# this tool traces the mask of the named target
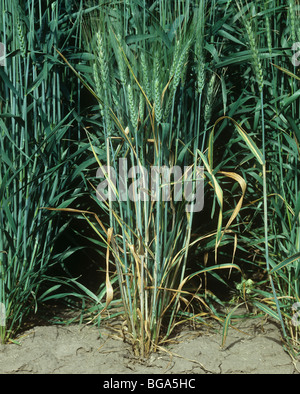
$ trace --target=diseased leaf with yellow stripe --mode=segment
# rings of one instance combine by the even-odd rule
[[[221,238],[222,225],[223,207],[223,192],[217,180],[212,171],[212,169],[207,160],[204,154],[199,150],[198,149],[198,154],[199,154],[213,182],[213,186],[215,191],[218,203],[220,207],[220,211],[219,214],[217,231],[216,244],[216,248],[218,247],[219,241]]]
[[[214,127],[212,131],[210,134],[209,138],[208,155],[209,164],[212,169],[213,167],[213,154],[214,138]]]
[[[239,184],[242,190],[242,195],[231,216],[225,228],[224,232],[227,230],[233,221],[237,216],[239,212],[242,207],[243,200],[244,198],[247,186],[246,182],[245,181],[240,175],[235,173],[229,172],[220,171],[219,173],[220,173],[237,181]]]
[[[230,263],[226,264],[225,262],[225,264],[213,265],[215,266],[208,267],[196,272],[189,276],[189,279],[192,279],[193,277],[198,275],[202,273],[206,273],[211,271],[223,269],[232,269],[232,268],[236,269],[240,272],[242,273],[241,269],[238,265]]]
[[[300,251],[292,256],[286,259],[274,267],[270,272],[270,274],[272,274],[289,265],[297,261],[298,260],[300,260]]]
[[[298,80],[300,80],[300,78],[299,77],[288,70],[275,64],[271,63],[272,65],[281,71],[294,78]]]
[[[265,305],[259,302],[255,301],[253,301],[253,305],[257,307],[257,308],[261,310],[275,319],[279,321],[280,321],[280,319],[277,312]]]
[[[264,160],[262,152],[260,150],[252,139],[242,127],[242,126],[237,123],[234,119],[228,116],[222,116],[215,122],[214,127],[221,121],[225,119],[227,119],[231,120],[234,124],[235,125],[236,129],[251,151],[254,155],[260,164],[260,165],[264,165]]]
[[[227,337],[228,331],[230,324],[233,313],[242,305],[244,304],[244,302],[240,304],[233,308],[227,316],[224,322],[222,337],[222,343],[221,347],[223,348],[225,345]]]

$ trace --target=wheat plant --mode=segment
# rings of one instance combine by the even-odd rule
[[[192,240],[196,202],[175,198],[182,189],[183,180],[190,183],[194,193],[198,184],[203,186],[206,176],[211,180],[210,189],[215,190],[220,209],[215,250],[217,255],[217,249],[230,224],[238,214],[239,206],[230,214],[226,228],[222,230],[223,198],[219,183],[203,152],[206,145],[207,129],[211,126],[213,97],[218,85],[217,75],[210,70],[210,82],[205,90],[206,70],[205,28],[207,20],[215,14],[208,1],[200,0],[196,2],[171,2],[161,1],[152,6],[146,2],[131,1],[123,4],[99,2],[98,11],[91,14],[87,21],[87,41],[95,58],[91,66],[94,89],[79,75],[71,64],[67,62],[98,102],[98,112],[100,116],[97,129],[92,132],[86,130],[98,168],[97,176],[107,187],[107,194],[94,183],[94,198],[102,213],[92,215],[98,220],[93,222],[86,211],[82,213],[106,245],[106,301],[103,309],[95,318],[103,315],[114,301],[116,291],[120,294],[127,333],[124,337],[131,342],[135,355],[145,357],[165,342],[176,326],[178,314],[181,310],[189,310],[191,300],[197,300],[199,305],[209,308],[201,296],[185,290],[185,284],[196,275],[221,269],[240,268],[233,264],[216,265],[188,274],[187,267],[190,248],[205,239],[207,234]],[[147,176],[153,169],[172,168],[186,169],[176,181],[164,180],[159,173],[154,173],[154,178],[162,183],[157,189],[151,189]],[[118,177],[115,171],[120,163],[126,162],[125,180]],[[237,175],[232,172],[221,175],[235,180],[241,185],[244,193],[244,184]],[[116,271],[119,287],[112,286]],[[194,82],[191,89],[190,68],[191,64]],[[130,182],[138,173],[140,182]],[[88,295],[95,300],[100,298],[87,291]],[[205,163],[208,175],[203,172]]]

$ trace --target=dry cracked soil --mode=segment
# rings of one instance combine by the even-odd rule
[[[97,328],[91,325],[76,325],[62,326],[58,325],[36,326],[26,331],[17,340],[19,344],[0,345],[0,374],[156,374],[300,374],[300,360],[295,360],[284,350],[278,326],[270,320],[266,321],[255,319],[242,321],[234,326],[240,330],[230,328],[228,334],[225,346],[221,349],[222,333],[222,328],[214,329],[184,327],[178,335],[163,348],[146,359],[142,360],[134,357],[131,346],[127,343],[110,327]]]

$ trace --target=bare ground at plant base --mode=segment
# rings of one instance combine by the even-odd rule
[[[125,342],[117,332],[110,327],[104,327],[100,329],[92,325],[46,326],[36,326],[26,331],[17,339],[19,344],[0,345],[0,373],[7,374],[147,374],[300,374],[300,360],[295,360],[283,349],[279,327],[272,321],[259,318],[239,321],[235,326],[241,331],[230,328],[224,348],[221,348],[222,334],[222,329],[219,325],[217,330],[199,326],[194,328],[185,326],[166,346],[146,359],[142,360],[134,357],[130,344]]]

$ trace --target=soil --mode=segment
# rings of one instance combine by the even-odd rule
[[[300,360],[295,360],[284,350],[278,326],[272,321],[259,318],[241,321],[234,326],[240,330],[230,328],[224,348],[221,348],[222,334],[222,327],[210,328],[203,326],[182,328],[178,335],[162,348],[147,359],[142,360],[134,357],[130,344],[125,342],[119,332],[111,327],[98,328],[92,325],[56,325],[36,326],[26,331],[17,339],[18,344],[0,345],[0,373],[5,374],[156,374],[300,374]]]

